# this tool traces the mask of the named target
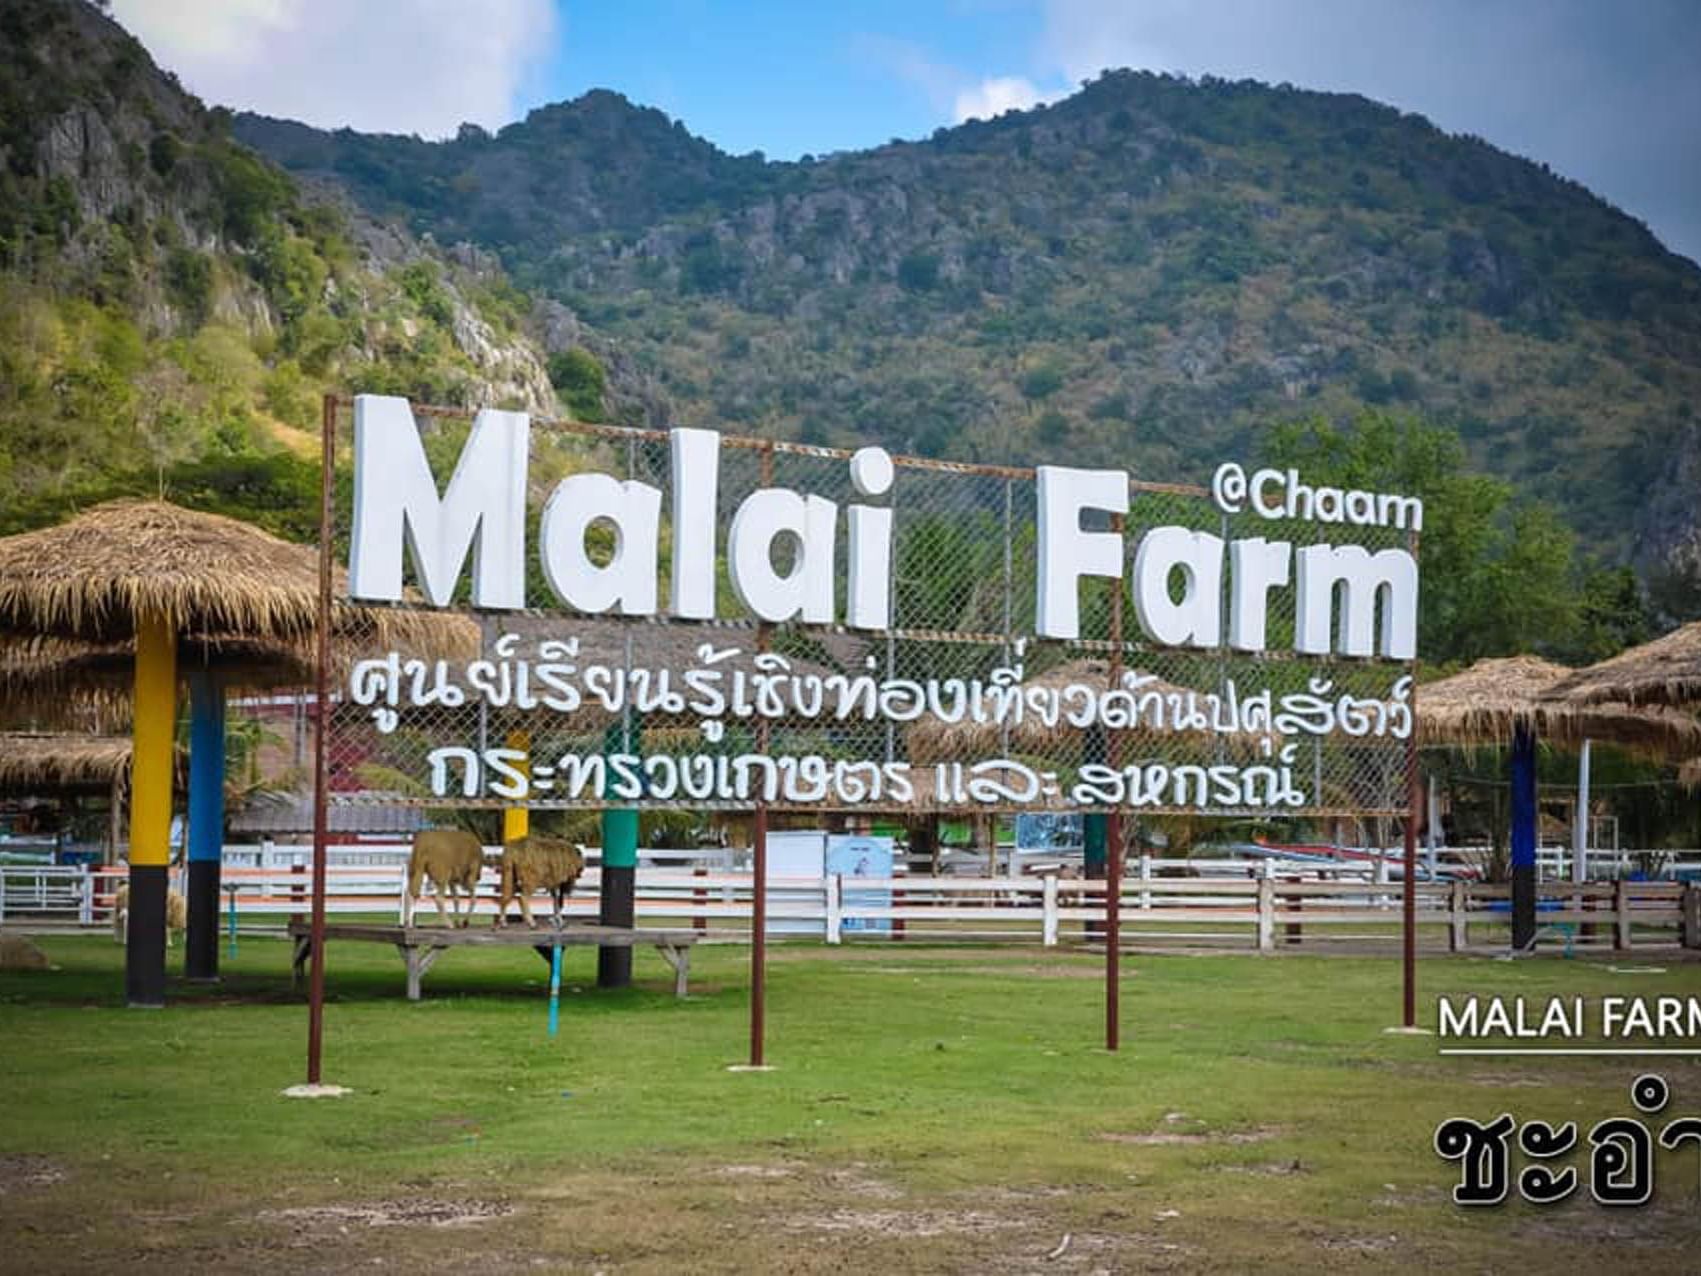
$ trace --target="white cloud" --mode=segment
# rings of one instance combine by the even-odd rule
[[[1426,116],[1443,129],[1474,133],[1518,154],[1547,162],[1648,221],[1676,250],[1701,260],[1701,79],[1694,72],[1701,11],[1691,0],[1612,6],[1593,0],[1430,0],[1422,4],[1352,0],[1295,0],[1279,5],[1263,0],[1044,0],[1044,21],[1034,67],[1080,81],[1109,66],[1249,78],[1322,90],[1356,92]]]
[[[852,44],[853,51],[865,61],[886,71],[920,92],[935,111],[947,111],[967,80],[963,73],[948,65],[935,61],[913,43],[873,34],[856,36]]]
[[[957,92],[954,99],[954,120],[959,123],[972,119],[991,119],[1011,110],[1025,110],[1049,99],[1050,95],[1045,94],[1027,78],[1015,76],[985,78],[978,84]]]
[[[552,52],[557,29],[553,0],[232,0],[192,4],[177,0],[113,0],[112,13],[188,88],[210,103],[297,119],[314,125],[441,137],[468,120],[493,129],[515,119],[524,96]]]

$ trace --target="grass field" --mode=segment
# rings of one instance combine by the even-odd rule
[[[354,1088],[343,1100],[285,1100],[278,1091],[302,1078],[306,1012],[288,985],[286,944],[247,937],[217,988],[178,987],[163,1013],[122,1008],[121,951],[107,939],[42,939],[55,971],[0,975],[0,1269],[23,1272],[164,1269],[223,1271],[910,1271],[1009,1272],[1522,1269],[1695,1271],[1701,1240],[1696,1148],[1661,1154],[1654,1205],[1617,1211],[1577,1198],[1562,1206],[1459,1210],[1447,1198],[1456,1173],[1430,1150],[1435,1124],[1452,1115],[1580,1122],[1631,1112],[1627,1085],[1642,1068],[1628,1060],[1439,1058],[1436,1039],[1384,1035],[1399,1013],[1399,964],[1355,957],[1153,956],[1126,960],[1123,1052],[1103,1052],[1100,968],[1089,955],[1003,948],[776,948],[770,973],[770,1074],[729,1073],[746,1052],[747,949],[699,948],[690,1000],[677,1002],[660,956],[639,949],[634,989],[596,991],[592,951],[568,950],[560,1037],[545,1036],[544,964],[528,951],[451,950],[430,974],[422,1004],[402,1001],[400,959],[376,945],[332,945],[325,1079]],[[1638,959],[1616,971],[1603,962],[1434,959],[1421,967],[1420,1020],[1434,1026],[1437,994],[1701,994],[1701,966]],[[1665,1059],[1674,1114],[1701,1112],[1701,1065]]]

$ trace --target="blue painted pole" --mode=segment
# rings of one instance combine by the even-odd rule
[[[184,972],[189,979],[212,980],[218,976],[219,893],[224,819],[225,711],[223,689],[209,673],[201,670],[190,677],[190,744],[187,853],[187,919]]]
[[[1512,945],[1515,951],[1533,947],[1536,933],[1536,891],[1537,801],[1535,736],[1532,728],[1525,723],[1515,727],[1512,745],[1510,781],[1511,807],[1510,847],[1512,906]]]
[[[548,1035],[552,1037],[557,1036],[559,1023],[559,999],[561,976],[561,949],[559,944],[554,944],[551,949],[548,1027]]]

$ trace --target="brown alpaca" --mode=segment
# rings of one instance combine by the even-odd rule
[[[537,927],[530,910],[529,895],[538,890],[549,891],[553,902],[552,923],[559,928],[563,902],[584,869],[583,852],[574,844],[560,839],[528,836],[506,843],[502,857],[500,899],[495,925],[503,925],[509,900],[517,897],[527,927]]]
[[[428,877],[435,888],[434,899],[443,925],[469,926],[476,899],[476,887],[483,868],[483,848],[478,838],[471,832],[454,828],[418,831],[413,838],[408,871],[408,898],[415,906],[421,895],[424,882]],[[457,888],[465,889],[467,896],[467,911],[465,921],[461,917]],[[454,923],[450,921],[443,898],[446,886],[454,912]],[[410,922],[414,908],[409,907]]]

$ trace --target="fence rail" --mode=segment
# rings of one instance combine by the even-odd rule
[[[769,878],[768,916],[772,932],[839,943],[869,939],[994,940],[1050,946],[1095,942],[1105,918],[1105,883],[1052,875],[1023,877]],[[1186,943],[1262,950],[1341,941],[1397,944],[1402,887],[1381,881],[1303,879],[1265,870],[1255,876],[1127,878],[1122,885],[1122,932],[1130,943]],[[1582,884],[1547,883],[1538,887],[1538,918],[1548,942],[1572,949],[1701,948],[1701,884],[1618,881]],[[683,924],[709,937],[739,939],[749,936],[754,878],[746,871],[656,868],[638,874],[636,912],[640,924]],[[26,927],[87,926],[109,922],[122,868],[0,866],[0,923]],[[1463,952],[1501,946],[1510,914],[1509,889],[1501,884],[1415,882],[1416,918],[1431,947]],[[406,899],[404,868],[341,865],[327,872],[327,910],[334,914],[381,914],[432,924],[436,903]],[[299,915],[308,909],[310,876],[287,868],[224,870],[225,905],[247,920]],[[567,917],[592,921],[599,908],[600,870],[589,868],[563,909]],[[469,911],[480,924],[496,919],[498,880],[486,870]]]

